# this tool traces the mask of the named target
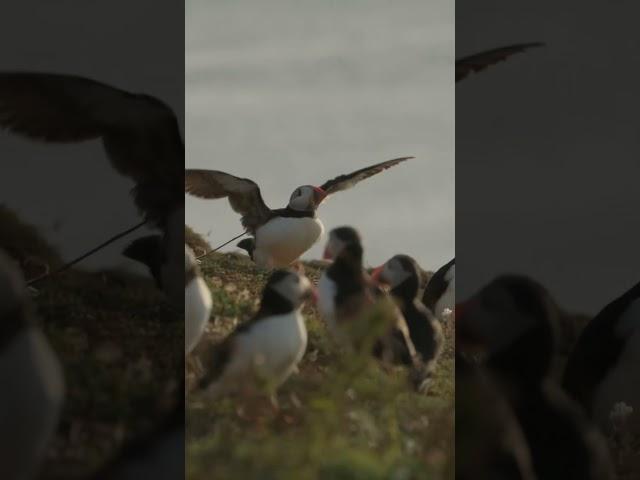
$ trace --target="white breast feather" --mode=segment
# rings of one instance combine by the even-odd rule
[[[225,371],[224,375],[227,379],[240,378],[255,371],[259,375],[270,379],[277,387],[286,380],[303,356],[307,346],[307,333],[303,318],[300,312],[293,312],[288,314],[274,316],[256,323],[246,332],[237,337],[233,357]]]
[[[57,425],[64,398],[64,381],[58,360],[43,334],[37,328],[30,328],[18,335],[11,344],[0,353],[0,384],[4,392],[0,396],[0,425],[4,426],[0,432],[0,442],[3,446],[3,463],[0,469],[3,478],[33,478],[42,459],[49,441]],[[20,435],[14,434],[21,431]]]
[[[321,277],[318,284],[318,308],[321,315],[327,324],[330,330],[335,330],[336,325],[335,318],[335,299],[337,291],[337,285],[328,276],[325,271]]]
[[[268,222],[256,231],[256,249],[254,253],[254,260],[260,265],[266,267],[286,267],[296,260],[314,245],[323,233],[323,226],[318,218],[302,218],[278,217]]]
[[[185,302],[184,306],[185,310],[185,354],[190,353],[200,340],[209,319],[212,307],[212,301],[210,292],[206,284],[202,278],[197,277],[188,284],[185,289]]]

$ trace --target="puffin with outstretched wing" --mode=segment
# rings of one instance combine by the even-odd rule
[[[266,268],[280,268],[288,266],[295,261],[317,241],[324,229],[322,222],[317,218],[316,211],[318,207],[327,196],[352,187],[359,182],[414,157],[402,157],[376,164],[345,175],[341,175],[318,186],[306,185],[298,187],[293,192],[286,208],[272,210],[265,204],[258,185],[250,179],[240,178],[220,171],[197,169],[186,169],[185,174],[185,191],[194,196],[206,199],[214,199],[227,198],[233,210],[242,215],[241,221],[243,226],[252,237],[242,241],[237,245],[246,250],[254,261],[260,266]]]
[[[460,59],[456,60],[456,83],[468,77],[470,74],[479,72],[493,65],[506,60],[511,56],[515,54],[524,52],[529,49],[545,45],[539,42],[532,43],[525,43],[517,44],[501,47],[475,54],[464,57]]]

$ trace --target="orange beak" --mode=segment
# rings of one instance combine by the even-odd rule
[[[380,265],[382,266],[377,267],[373,270],[371,274],[371,278],[374,282],[378,284],[382,283],[380,277],[381,277],[384,266],[385,265]]]
[[[319,205],[328,195],[326,191],[319,187],[313,187],[315,194],[315,199],[316,205]]]

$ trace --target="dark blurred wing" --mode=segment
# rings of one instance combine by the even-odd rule
[[[456,61],[456,82],[466,78],[469,74],[481,71],[488,67],[505,60],[512,55],[523,52],[531,48],[543,46],[543,43],[528,43],[524,44],[519,44],[502,47],[465,57]]]
[[[349,174],[339,176],[324,183],[321,187],[328,195],[336,192],[350,188],[357,184],[357,183],[405,161],[415,157],[403,157],[391,160],[390,160],[371,166],[358,170]]]
[[[164,206],[165,201],[157,198],[168,195],[165,190],[171,190],[171,200],[182,197],[180,180],[184,166],[184,148],[177,119],[171,109],[161,101],[151,96],[134,94],[85,78],[75,76],[43,73],[0,72],[0,127],[19,135],[46,142],[77,142],[102,137],[110,161],[118,172],[134,179],[138,185],[145,184],[136,194],[136,202],[147,211]]]
[[[260,190],[257,184],[249,179],[237,177],[220,171],[197,169],[186,169],[185,174],[185,192],[197,197],[207,199],[214,199],[227,198],[233,210],[242,215],[242,225],[252,233],[270,218],[271,211],[263,201]]]
[[[153,97],[133,94],[83,77],[45,73],[11,72],[0,74],[0,126],[18,134],[45,141],[60,142],[71,142],[95,138],[105,134],[111,129],[135,132],[141,129],[168,130],[177,126],[174,114],[166,105]]]
[[[422,299],[422,303],[433,313],[435,313],[435,306],[448,287],[448,283],[446,280],[446,275],[449,270],[455,263],[455,258],[439,268],[432,276],[428,282],[424,291]]]
[[[206,373],[199,381],[199,389],[205,389],[217,381],[223,374],[230,361],[234,351],[235,345],[234,341],[236,335],[234,331],[219,344],[209,347],[208,351],[204,354],[204,359],[208,367]]]

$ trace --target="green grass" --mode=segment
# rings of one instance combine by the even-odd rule
[[[62,364],[66,387],[66,395],[61,420],[41,471],[40,480],[67,480],[85,478],[116,453],[125,442],[149,431],[174,405],[180,389],[184,370],[184,323],[182,315],[175,314],[165,306],[163,298],[149,279],[118,272],[88,272],[72,269],[37,284],[38,293],[33,300],[37,311],[39,323]],[[12,211],[0,206],[0,247],[18,261],[27,279],[41,274],[45,265],[52,269],[61,264],[59,256],[34,227],[23,223]]]
[[[45,465],[43,479],[65,479],[80,478],[97,468],[114,454],[123,443],[150,430],[173,406],[183,373],[184,320],[166,308],[160,295],[149,281],[119,274],[71,271],[49,282],[43,283],[36,301],[43,328],[64,368],[67,391],[62,419]]]
[[[374,479],[431,479],[452,478],[453,408],[454,394],[452,332],[447,330],[447,345],[429,394],[418,394],[413,389],[403,368],[384,367],[374,360],[349,357],[338,349],[328,337],[323,324],[313,306],[304,309],[309,335],[308,349],[298,370],[278,391],[280,409],[274,409],[267,398],[224,399],[213,402],[194,393],[189,395],[187,410],[187,478],[191,480],[208,479],[271,479],[275,480],[334,479],[343,480]],[[212,319],[203,344],[218,342],[255,311],[267,274],[258,270],[245,256],[230,254],[210,254],[201,266],[214,300]],[[322,270],[315,264],[305,264],[305,273],[316,282]],[[193,381],[194,374],[189,372],[189,380]]]

